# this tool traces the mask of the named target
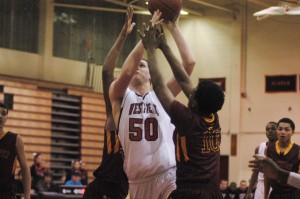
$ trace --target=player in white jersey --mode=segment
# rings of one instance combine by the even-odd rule
[[[170,120],[155,95],[150,89],[151,78],[149,72],[147,60],[142,60],[144,49],[142,42],[140,41],[133,50],[124,62],[120,76],[111,84],[110,91],[110,98],[112,103],[114,120],[118,127],[119,138],[124,150],[125,157],[124,164],[124,168],[129,180],[129,190],[131,199],[166,199],[172,191],[176,188],[175,181],[175,152],[172,137],[174,127],[170,124]],[[195,64],[195,59],[191,50],[188,46],[178,26],[178,19],[177,22],[166,24],[171,33],[178,47],[182,60],[182,65],[190,75]],[[173,77],[167,84],[174,96],[180,92],[180,88]],[[161,17],[161,13],[155,12],[152,18],[153,25],[162,23]],[[168,49],[163,45],[158,47],[164,52]]]
[[[169,117],[163,109],[154,92],[150,90],[145,96],[141,96],[128,88],[126,91],[122,105],[122,111],[119,124],[118,133],[121,143],[124,143],[123,148],[124,152],[129,155],[125,158],[124,167],[125,171],[129,179],[136,179],[147,178],[147,177],[162,173],[170,168],[175,167],[176,164],[175,159],[174,146],[172,138],[174,127],[171,123]]]
[[[162,107],[154,92],[150,91],[142,97],[133,91],[127,88],[122,105],[122,111],[119,124],[119,129],[118,133],[121,143],[124,143],[123,148],[126,157],[124,163],[124,169],[128,177],[129,182],[136,191],[138,196],[142,194],[144,198],[167,198],[169,194],[175,189],[175,165],[176,167],[174,145],[172,138],[174,127],[171,123],[169,117]],[[165,175],[173,177],[170,179],[166,179],[166,181],[171,180],[170,183],[164,183],[165,180],[161,181],[157,181],[150,186],[156,187],[154,192],[150,189],[137,189],[142,184],[154,180],[159,176],[165,179]]]
[[[247,197],[245,198],[249,199],[251,194],[250,194],[256,182],[257,182],[254,198],[255,199],[264,199],[264,174],[260,172],[253,172],[251,177],[250,182],[248,189]],[[276,129],[277,127],[277,123],[275,122],[268,122],[267,126],[266,127],[266,137],[268,138],[268,142],[262,142],[255,150],[255,154],[259,154],[264,155],[266,147],[271,143],[275,143],[277,140],[277,133]]]

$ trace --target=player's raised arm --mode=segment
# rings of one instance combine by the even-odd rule
[[[174,77],[168,82],[168,87],[174,96],[176,96],[180,91],[181,88],[187,97],[191,94],[193,90],[193,86],[190,79],[188,75],[177,58],[176,57],[167,43],[164,33],[161,37],[161,42],[159,46],[160,50],[161,49],[165,56],[168,62],[171,67],[173,74],[175,76],[176,80],[175,81]],[[162,31],[163,33],[163,28]]]
[[[163,33],[159,33],[159,32],[155,27],[151,26],[144,30],[144,34],[140,33],[143,43],[147,51],[148,57],[148,64],[151,77],[153,84],[153,88],[156,94],[162,105],[167,113],[169,113],[170,108],[171,104],[174,99],[174,97],[168,88],[164,83],[164,80],[162,75],[158,67],[157,60],[157,54],[156,49],[162,39]]]
[[[138,43],[126,59],[122,67],[122,70],[120,76],[111,84],[110,91],[110,98],[112,101],[117,100],[121,100],[132,78],[136,71],[143,56],[144,52],[144,48],[141,41],[138,42]]]
[[[175,41],[179,51],[181,58],[182,62],[181,64],[188,75],[189,76],[190,76],[194,68],[195,64],[195,56],[193,52],[185,38],[178,24],[179,24],[179,16],[174,22],[170,22],[166,23],[166,25],[171,34]],[[181,90],[177,82],[173,76],[167,83],[168,86],[174,96],[177,96],[178,94]],[[164,52],[164,49],[161,49],[165,55],[168,61],[168,54]]]
[[[118,37],[113,46],[110,50],[103,64],[102,75],[103,85],[103,89],[104,97],[106,108],[107,121],[104,129],[111,130],[115,129],[115,126],[112,117],[112,108],[111,103],[109,97],[109,88],[114,79],[114,70],[119,58],[120,52],[125,40],[126,40],[127,36],[131,33],[136,23],[132,22],[133,12],[133,8],[128,6],[127,10],[125,22],[121,31],[118,36]]]

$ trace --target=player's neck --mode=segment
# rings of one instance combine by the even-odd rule
[[[279,141],[279,144],[280,148],[286,149],[284,148],[286,148],[290,145],[291,141],[291,140],[287,141]]]
[[[130,89],[134,91],[136,93],[142,96],[146,95],[150,90],[150,85],[146,84],[134,84],[130,86]]]
[[[270,140],[266,143],[268,144],[272,144],[276,143],[277,140]]]

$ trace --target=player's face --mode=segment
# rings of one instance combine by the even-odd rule
[[[7,120],[7,117],[8,113],[6,108],[0,107],[0,127],[3,128]]]
[[[290,142],[291,138],[292,134],[293,136],[293,131],[290,124],[288,123],[286,123],[282,122],[278,124],[277,131],[278,140],[281,142]]]
[[[266,127],[266,135],[268,139],[268,140],[272,142],[277,140],[277,131],[276,124],[272,123],[268,123]]]
[[[141,60],[139,64],[138,68],[135,74],[135,78],[137,78],[141,80],[142,81],[150,81],[151,77],[150,79],[150,74],[147,61],[145,60]]]

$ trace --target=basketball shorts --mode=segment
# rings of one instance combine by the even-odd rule
[[[127,196],[128,192],[122,188],[120,188],[124,186],[116,186],[115,184],[108,182],[106,182],[96,178],[96,179],[87,185],[83,198],[84,199],[103,199],[103,196],[106,196],[110,198],[111,199],[125,199]]]
[[[129,181],[129,185],[130,199],[167,199],[171,193],[172,191],[176,189],[176,167],[173,167],[163,173],[153,177],[145,178],[139,180],[133,181]]]

